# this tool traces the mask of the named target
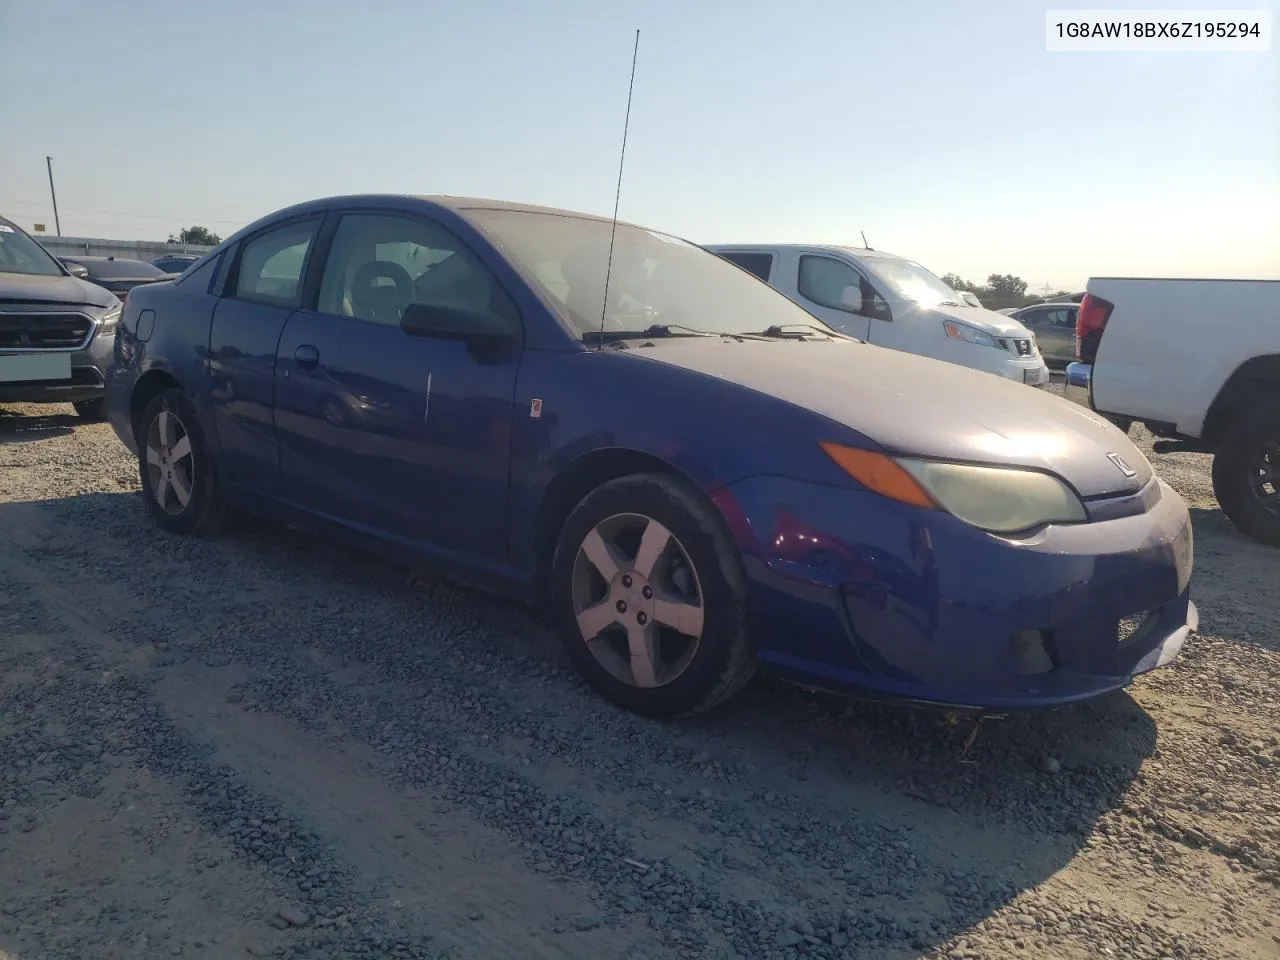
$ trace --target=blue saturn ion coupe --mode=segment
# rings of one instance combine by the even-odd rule
[[[1173,659],[1198,621],[1189,596],[1193,540],[1186,506],[1121,431],[1080,406],[992,375],[847,339],[747,272],[692,243],[638,226],[557,210],[453,197],[352,196],[301,203],[246,226],[171,282],[135,289],[119,323],[106,400],[113,429],[138,458],[144,501],[156,524],[179,534],[210,532],[233,510],[271,517],[528,602],[550,603],[574,665],[599,693],[627,709],[656,717],[709,708],[738,692],[759,667],[809,687],[995,710],[1059,704],[1108,692]]]

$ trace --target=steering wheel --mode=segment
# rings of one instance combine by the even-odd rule
[[[350,293],[353,306],[358,316],[380,322],[397,324],[405,308],[417,299],[412,279],[404,268],[392,262],[372,261],[364,264],[357,270],[352,280]],[[391,279],[394,285],[390,287],[376,282],[381,279]]]

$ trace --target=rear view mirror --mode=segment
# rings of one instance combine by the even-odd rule
[[[861,313],[863,309],[863,299],[860,286],[854,285],[849,285],[844,288],[841,295],[841,303],[853,313]]]
[[[64,262],[64,266],[71,275],[80,279],[87,279],[89,275],[89,271],[84,265],[73,262]]]
[[[408,335],[491,345],[515,339],[516,327],[512,321],[493,313],[475,311],[435,304],[413,303],[404,309],[400,323],[401,329]]]

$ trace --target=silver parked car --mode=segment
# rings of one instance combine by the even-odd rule
[[[1079,307],[1077,303],[1059,302],[1035,304],[1013,311],[1010,315],[1034,333],[1040,351],[1048,365],[1064,365],[1076,360],[1075,330]]]

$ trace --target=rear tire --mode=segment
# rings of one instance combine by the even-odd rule
[[[172,388],[161,392],[150,401],[139,419],[136,432],[139,467],[145,504],[154,521],[166,531],[184,534],[214,533],[225,525],[228,513],[220,492],[216,465],[192,401],[181,389]]]
[[[1222,510],[1238,529],[1251,539],[1272,546],[1280,546],[1280,410],[1264,408],[1242,419],[1231,427],[1216,450],[1212,470],[1214,490]]]
[[[90,400],[75,401],[72,405],[77,415],[85,420],[98,421],[105,419],[105,398],[98,398]]]
[[[587,495],[572,512],[561,533],[551,567],[551,602],[568,656],[589,685],[608,700],[632,712],[651,717],[674,717],[704,711],[736,695],[755,673],[756,657],[748,632],[745,580],[739,554],[716,511],[683,482],[665,474],[640,474],[611,480]]]

